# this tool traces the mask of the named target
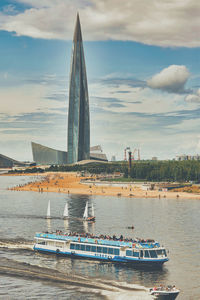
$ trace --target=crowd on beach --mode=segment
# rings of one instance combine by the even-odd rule
[[[116,235],[111,236],[109,235],[104,235],[102,234],[98,236],[91,233],[81,233],[81,234],[77,232],[73,232],[65,233],[60,230],[56,230],[56,235],[60,235],[71,236],[81,238],[86,238],[99,239],[115,241],[127,242],[138,243],[152,243],[156,242],[152,239],[146,239],[146,240],[139,238],[127,238],[122,235],[119,236],[121,237],[117,237]],[[46,233],[48,233],[47,231]]]

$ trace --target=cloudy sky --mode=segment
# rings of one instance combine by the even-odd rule
[[[160,159],[174,158],[177,154],[200,154],[200,37],[200,2],[195,0],[48,0],[0,0],[0,153],[21,160],[32,160],[30,141],[34,141],[61,150],[67,150],[68,87],[72,40],[77,11],[79,11],[83,35],[90,99],[91,145],[101,144],[109,159],[113,154],[119,159],[123,159],[123,149],[127,146],[140,149],[142,160],[156,156]]]

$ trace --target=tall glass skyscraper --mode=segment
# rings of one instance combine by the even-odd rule
[[[69,100],[68,123],[68,163],[74,163],[81,160],[85,160],[90,158],[90,129],[89,106],[89,102],[87,80],[83,46],[82,39],[81,28],[80,24],[79,15],[77,17],[74,35],[73,43],[70,78],[69,95]]]

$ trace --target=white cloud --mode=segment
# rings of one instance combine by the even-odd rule
[[[179,65],[172,65],[164,69],[159,73],[155,75],[150,79],[147,82],[148,86],[154,89],[158,89],[171,93],[181,93],[186,92],[185,89],[185,85],[190,75],[188,70],[185,66]]]
[[[199,89],[195,92],[197,93],[190,94],[185,97],[185,101],[187,102],[196,103],[200,103],[200,89]]]
[[[51,109],[56,109],[63,108],[63,103],[52,99],[48,99],[48,96],[54,93],[57,87],[51,83],[45,85],[37,83],[25,83],[15,86],[9,86],[1,87],[0,92],[0,99],[4,99],[4,101],[1,101],[1,114],[6,114],[10,116],[14,116],[29,113],[42,112],[46,113],[51,111]]]
[[[106,81],[102,83],[90,84],[89,87],[90,100],[91,105],[95,105],[96,108],[102,108],[107,111],[119,113],[128,113],[132,112],[144,114],[167,113],[176,112],[174,111],[185,109],[185,105],[184,101],[183,96],[178,94],[173,96],[173,100],[170,94],[157,93],[153,90],[149,88],[131,87],[123,82],[117,86],[108,84],[106,86]],[[124,107],[116,106],[111,106],[109,101],[106,99],[118,99],[123,106]],[[130,91],[127,93],[123,93],[123,91]]]
[[[35,38],[56,39],[71,39],[77,11],[79,11],[84,31],[84,38],[88,40],[126,40],[135,41],[151,45],[165,46],[192,47],[200,47],[199,33],[200,29],[200,2],[195,0],[187,0],[183,1],[177,0],[172,1],[166,0],[128,0],[124,1],[118,0],[90,0],[86,1],[80,0],[18,0],[19,2],[31,5],[31,8],[27,8],[24,12],[20,12],[16,15],[11,15],[5,12],[0,14],[0,29],[12,32],[16,32],[17,35],[27,35]]]

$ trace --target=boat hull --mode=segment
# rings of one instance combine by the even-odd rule
[[[106,256],[93,255],[89,255],[72,252],[63,252],[58,249],[57,250],[53,250],[40,248],[34,247],[34,251],[41,253],[49,254],[53,254],[59,256],[65,257],[69,257],[73,259],[82,259],[106,262],[108,262],[116,264],[124,265],[136,268],[145,268],[158,269],[162,268],[163,264],[165,261],[164,260],[160,261],[156,260],[152,261],[146,261],[141,259],[135,260],[129,260],[129,259],[118,256],[114,256],[114,257],[109,256],[105,257]]]
[[[154,299],[159,300],[172,300],[176,299],[179,293],[179,290],[178,292],[170,293],[155,295],[157,294],[153,295]]]

